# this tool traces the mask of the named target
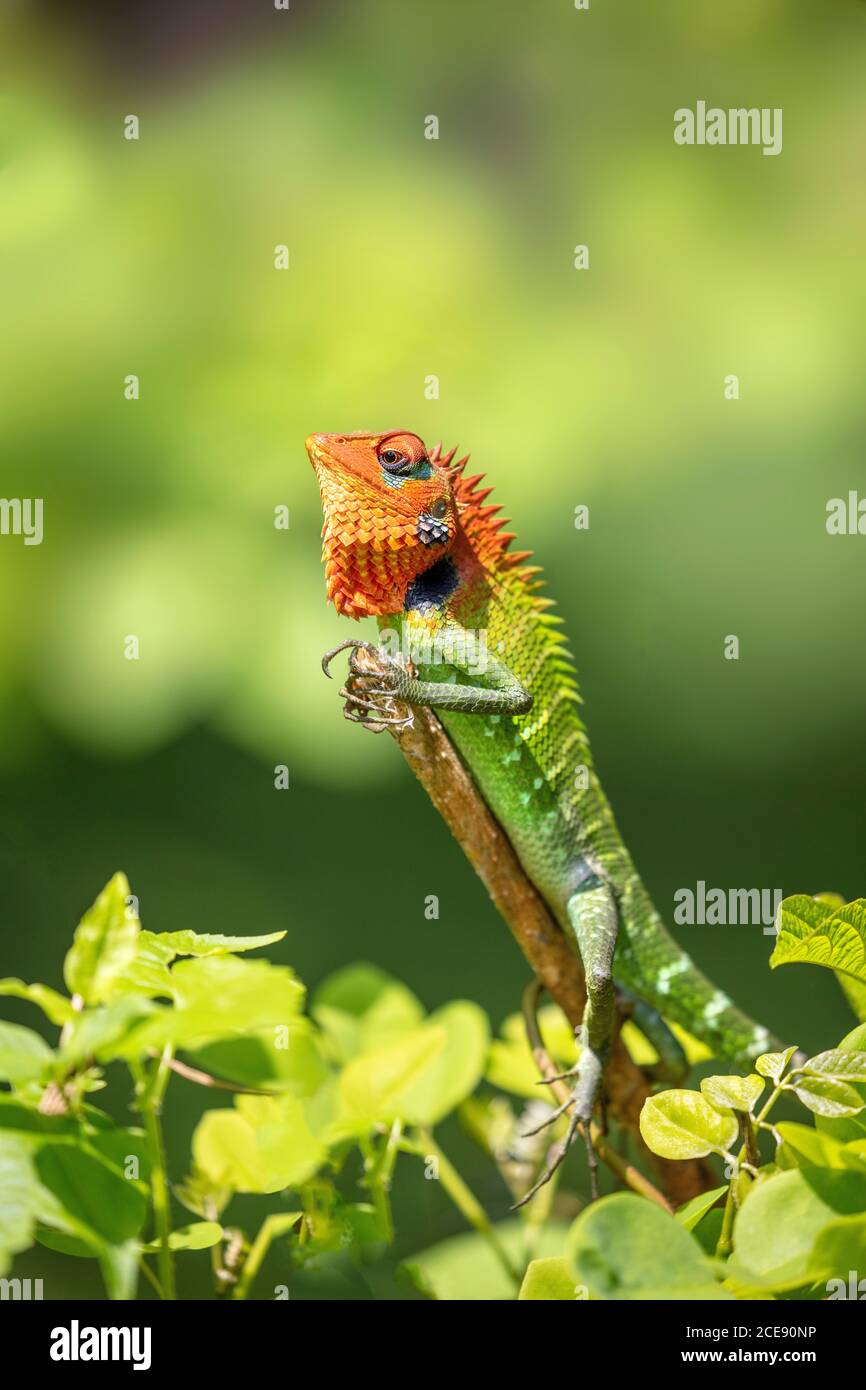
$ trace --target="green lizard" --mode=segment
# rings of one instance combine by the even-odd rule
[[[380,628],[380,648],[350,639],[325,657],[324,668],[343,647],[375,649],[383,665],[381,676],[365,672],[353,649],[345,691],[348,716],[377,731],[396,721],[394,700],[435,709],[482,794],[512,843],[524,869],[564,929],[573,933],[584,966],[587,995],[574,1082],[566,1150],[579,1126],[585,1134],[599,1091],[614,1024],[617,987],[634,1001],[638,1022],[661,1048],[671,1039],[661,1016],[681,1025],[730,1064],[747,1067],[759,1053],[783,1046],[705,977],[669,935],[632,862],[597,776],[582,720],[573,664],[529,552],[514,552],[479,477],[466,478],[464,465],[407,432],[311,435],[306,446],[319,480],[324,515],[323,548],[328,596],[340,613],[356,618],[375,616]]]

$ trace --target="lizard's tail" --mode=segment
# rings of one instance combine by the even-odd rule
[[[783,1043],[738,1008],[730,997],[711,982],[672,938],[636,874],[634,879],[620,896],[621,933],[614,964],[615,979],[650,1003],[664,1017],[677,1023],[712,1049],[713,1054],[736,1066],[750,1066],[761,1053],[783,1049]]]

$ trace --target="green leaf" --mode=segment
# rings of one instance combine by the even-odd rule
[[[606,1300],[698,1300],[731,1298],[714,1279],[714,1268],[692,1236],[680,1224],[657,1205],[631,1193],[621,1193],[596,1201],[575,1220],[566,1243],[571,1268],[578,1285],[585,1285],[591,1297]]]
[[[62,1144],[46,1140],[33,1159],[33,1214],[36,1221],[35,1235],[41,1245],[64,1254],[98,1259],[109,1298],[127,1300],[135,1297],[138,1266],[138,1246],[132,1236],[140,1227],[148,1209],[142,1184],[119,1176],[91,1147],[111,1135],[126,1136],[128,1131],[103,1130],[86,1138],[81,1132],[78,1143],[66,1138]],[[10,1137],[0,1135],[0,1150]],[[33,1145],[22,1134],[19,1143]]]
[[[704,1217],[728,1191],[727,1184],[707,1192],[701,1193],[678,1208],[675,1214],[675,1219],[689,1231],[693,1231]]]
[[[860,1212],[866,1204],[866,1175],[815,1168],[784,1171],[756,1186],[734,1220],[734,1255],[729,1265],[730,1274],[746,1286],[783,1291],[799,1287],[810,1281],[811,1250],[822,1228],[839,1217]]]
[[[513,1301],[519,1292],[516,1283],[508,1274],[486,1238],[473,1231],[448,1238],[406,1260],[402,1268],[428,1296],[441,1301]],[[518,1219],[511,1219],[494,1226],[494,1235],[516,1269],[521,1269],[524,1258],[525,1223]],[[553,1220],[545,1223],[539,1233],[536,1254],[539,1258],[562,1256],[567,1224]]]
[[[77,1139],[80,1135],[80,1124],[73,1116],[56,1116],[44,1115],[39,1111],[35,1102],[25,1102],[19,1097],[0,1093],[0,1133],[11,1132],[29,1136],[28,1143],[39,1143],[51,1138],[71,1137]]]
[[[866,1020],[866,983],[841,974],[837,974],[837,980],[853,1012],[860,1021]]]
[[[843,1081],[855,1081],[866,1082],[866,1051],[850,1051],[839,1048],[823,1052],[808,1060],[801,1070],[811,1075],[826,1076]]]
[[[8,977],[0,980],[0,996],[12,996],[28,1000],[36,1004],[54,1025],[61,1026],[74,1017],[74,1011],[70,1000],[56,991],[40,983],[26,984],[18,978]]]
[[[175,1251],[188,1250],[199,1250],[212,1247],[220,1242],[223,1237],[223,1228],[219,1223],[211,1221],[198,1221],[170,1232],[168,1243],[170,1249]],[[156,1254],[161,1248],[160,1240],[155,1240],[141,1247],[143,1254]]]
[[[782,1077],[791,1059],[797,1051],[797,1045],[792,1045],[783,1051],[763,1054],[756,1060],[755,1066],[758,1073],[778,1084]]]
[[[149,1048],[161,1049],[167,1042],[178,1047],[194,1048],[216,1039],[251,1033],[260,1034],[265,1027],[288,1027],[303,1005],[304,989],[287,967],[275,966],[263,961],[249,961],[228,955],[180,960],[171,972],[174,1008],[161,1008],[115,1049],[114,1055],[125,1057],[139,1055]]]
[[[711,1048],[674,1020],[666,1018],[665,1022],[679,1043],[685,1054],[686,1060],[690,1067],[712,1058],[714,1054]]]
[[[342,1210],[344,1225],[341,1231],[341,1247],[346,1248],[344,1243],[348,1235],[350,1248],[362,1255],[377,1257],[390,1240],[390,1233],[387,1226],[387,1220],[375,1206],[369,1203],[347,1203]],[[303,1213],[295,1213],[292,1227],[303,1217]]]
[[[111,1245],[68,1216],[70,1229],[58,1229],[45,1225],[38,1226],[35,1233],[38,1243],[46,1248],[68,1256],[98,1260],[109,1299],[128,1301],[135,1298],[138,1269],[139,1246],[132,1239],[119,1245]]]
[[[866,899],[860,899],[841,907],[803,895],[796,895],[782,901],[777,918],[777,941],[770,959],[770,967],[796,962],[822,965],[861,982],[866,982]]]
[[[632,1061],[637,1066],[642,1068],[653,1067],[660,1061],[657,1049],[653,1045],[639,1029],[631,1019],[626,1019],[623,1023],[620,1030],[620,1036]]]
[[[346,967],[327,978],[316,992],[311,1011],[327,1039],[333,1059],[343,1064],[366,1052],[377,1050],[416,1028],[424,1019],[424,1009],[414,994],[404,985],[376,967],[364,962]]]
[[[64,980],[71,994],[80,995],[87,1004],[105,1002],[111,995],[114,982],[135,956],[136,940],[140,930],[138,918],[126,901],[131,894],[125,874],[116,873],[93,905],[85,914],[75,932],[72,946],[67,953],[64,966]]]
[[[840,1277],[847,1283],[850,1271],[856,1271],[855,1283],[866,1268],[866,1215],[860,1214],[841,1218],[827,1224],[818,1234],[809,1258],[809,1268],[811,1276],[816,1279],[829,1280]],[[828,1296],[833,1297],[833,1290],[827,1288]]]
[[[4,1276],[9,1268],[12,1256],[28,1248],[32,1243],[37,1214],[40,1204],[38,1184],[26,1143],[15,1136],[5,1133],[0,1135],[0,1191],[2,1195],[0,1206],[0,1276]]]
[[[110,1004],[85,1010],[75,1015],[59,1054],[60,1061],[71,1066],[91,1057],[107,1061],[116,1054],[117,1048],[144,1019],[154,1013],[156,1007],[149,1000],[131,996],[114,999]]]
[[[621,1030],[621,1037],[632,1060],[639,1067],[654,1066],[659,1060],[659,1055],[656,1049],[648,1039],[636,1026],[632,1020],[625,1020]],[[673,1034],[683,1051],[689,1067],[710,1059],[713,1055],[712,1049],[673,1020],[665,1018],[664,1022]]]
[[[280,1189],[279,1181],[273,1182],[258,1151],[253,1129],[235,1109],[205,1112],[193,1136],[192,1151],[196,1165],[213,1185],[241,1191],[260,1192]]]
[[[147,997],[172,997],[171,973],[168,967],[177,955],[170,947],[165,946],[160,935],[142,929],[137,936],[134,956],[115,977],[112,991],[114,995],[141,995]]]
[[[35,1234],[37,1242],[41,1245],[56,1252],[78,1258],[84,1258],[95,1259],[99,1257],[100,1249],[97,1242],[87,1242],[82,1238],[54,1228],[40,1225],[36,1229]]]
[[[520,1301],[576,1301],[576,1286],[567,1261],[564,1257],[548,1257],[531,1261],[527,1268],[518,1297]]]
[[[252,936],[230,936],[215,934],[200,934],[190,930],[182,930],[177,932],[158,934],[157,939],[161,946],[171,951],[173,955],[183,955],[199,957],[208,957],[243,952],[271,945],[283,939],[288,934],[284,931]]]
[[[682,1159],[703,1157],[713,1152],[722,1154],[729,1150],[738,1135],[738,1125],[735,1116],[718,1111],[705,1097],[692,1091],[675,1089],[647,1098],[640,1114],[640,1130],[646,1144],[655,1153],[665,1158]]]
[[[737,1076],[713,1076],[703,1079],[700,1084],[703,1095],[716,1107],[751,1113],[756,1102],[763,1092],[766,1083],[760,1075],[752,1074],[745,1078]]]
[[[192,956],[200,958],[220,957],[261,947],[283,939],[285,931],[256,936],[231,936],[200,934],[187,930],[177,932],[156,934],[141,930],[138,936],[135,955],[114,981],[113,994],[136,994],[171,997],[173,992],[172,977],[169,967],[178,956]]]
[[[376,1123],[389,1124],[395,1119],[406,1117],[406,1098],[430,1064],[441,1056],[449,1042],[445,1027],[425,1026],[376,1051],[359,1056],[344,1069],[339,1080],[340,1110],[355,1127],[366,1128]]]
[[[181,1183],[175,1185],[174,1194],[180,1203],[195,1215],[208,1220],[215,1214],[219,1215],[225,1208],[233,1195],[231,1188],[218,1185],[193,1164],[192,1170]]]
[[[25,1027],[0,1021],[0,1080],[16,1085],[42,1080],[48,1076],[55,1061],[55,1053],[40,1035]]]
[[[105,1160],[126,1180],[135,1177],[145,1181],[149,1179],[152,1166],[152,1153],[144,1131],[126,1127],[113,1127],[88,1135],[86,1143],[88,1151],[92,1151]]]
[[[289,1021],[285,1035],[280,1037],[278,1046],[272,1030],[258,1035],[220,1040],[195,1050],[195,1063],[208,1072],[246,1086],[274,1089],[284,1088],[299,1096],[313,1096],[333,1075],[322,1057],[318,1037],[309,1019],[299,1016]]]
[[[842,1117],[856,1114],[865,1107],[863,1099],[853,1087],[844,1082],[825,1077],[803,1076],[791,1088],[803,1104],[814,1113],[826,1117]]]
[[[781,1120],[775,1127],[783,1142],[796,1156],[798,1160],[815,1166],[866,1172],[866,1160],[831,1136],[809,1126]]]
[[[302,1102],[287,1094],[278,1098],[237,1096],[234,1109],[207,1111],[197,1126],[193,1139],[192,1149],[195,1166],[209,1183],[218,1189],[229,1188],[239,1192],[266,1193],[302,1185],[314,1175],[326,1156],[326,1148],[307,1126]]]
[[[486,1015],[480,1007],[468,1001],[454,1001],[429,1016],[428,1028],[444,1030],[445,1038],[444,1046],[402,1092],[401,1109],[404,1116],[410,1123],[433,1126],[438,1123],[474,1090],[483,1075],[489,1039],[489,1028]]]
[[[502,1037],[494,1039],[489,1045],[486,1078],[492,1085],[516,1095],[537,1099],[541,1093],[538,1068],[528,1043],[523,1015],[518,1013],[506,1017],[501,1029]],[[539,1011],[538,1020],[543,1043],[547,1052],[558,1064],[558,1069],[565,1070],[572,1066],[578,1055],[573,1029],[559,1008],[549,1005]]]
[[[849,1142],[866,1139],[866,1108],[853,1116],[841,1118],[830,1118],[818,1115],[815,1121],[816,1128],[823,1132],[828,1133],[841,1142]],[[838,1045],[838,1050],[853,1052],[866,1052],[866,1023],[856,1026]],[[862,1103],[866,1107],[866,1085],[858,1083],[849,1083],[855,1088]]]
[[[48,1142],[40,1147],[34,1158],[37,1175],[46,1188],[56,1197],[62,1209],[78,1223],[110,1244],[121,1245],[139,1232],[147,1214],[147,1202],[138,1183],[123,1178],[106,1162],[80,1148]]]

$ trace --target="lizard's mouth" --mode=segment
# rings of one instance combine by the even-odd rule
[[[321,434],[312,434],[305,441],[306,450],[314,469],[318,472],[320,467],[336,464],[336,459],[330,452],[328,448],[329,435]]]

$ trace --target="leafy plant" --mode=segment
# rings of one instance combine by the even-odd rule
[[[866,1253],[866,1023],[829,1050],[806,1060],[793,1049],[760,1057],[750,1076],[706,1076],[697,1090],[666,1090],[648,1099],[640,1125],[647,1146],[665,1158],[718,1161],[726,1180],[673,1213],[636,1191],[612,1193],[575,1215],[578,1197],[556,1190],[560,1174],[515,1216],[495,1224],[442,1149],[433,1129],[454,1112],[488,1159],[505,1195],[517,1200],[531,1185],[566,1117],[549,1131],[530,1133],[551,1114],[519,1013],[506,1020],[497,1039],[478,1005],[458,1000],[429,1013],[407,987],[370,965],[351,965],[322,983],[305,1013],[305,990],[289,968],[246,956],[283,935],[232,937],[185,931],[159,934],[142,929],[125,876],[117,873],[81,920],[63,965],[67,996],[43,984],[0,980],[0,993],[32,1002],[59,1033],[55,1047],[29,1028],[0,1022],[0,1273],[34,1242],[62,1254],[98,1261],[109,1297],[134,1298],[142,1274],[162,1298],[176,1297],[176,1262],[209,1251],[215,1296],[243,1299],[261,1287],[262,1263],[275,1242],[291,1270],[316,1269],[347,1258],[361,1269],[378,1260],[395,1240],[390,1190],[398,1162],[439,1183],[470,1229],[404,1261],[403,1272],[421,1294],[438,1298],[573,1299],[823,1297],[830,1281],[861,1267]],[[796,898],[784,902],[772,964],[815,959],[860,983],[865,905]],[[169,1167],[160,1119],[167,1088],[175,1076],[233,1093],[230,1103],[205,1111],[194,1131],[186,1174]],[[573,1031],[552,1006],[538,1016],[547,1056],[564,1069],[576,1060]],[[236,1197],[278,1195],[279,1205],[250,1232],[229,1215]],[[93,1099],[123,1078],[137,1123],[119,1125]],[[785,1097],[804,1108],[811,1123],[777,1118],[774,1108]],[[647,1042],[629,1025],[628,1044],[642,1064],[652,1061]],[[265,1296],[288,1296],[281,1284]]]
[[[303,1013],[305,989],[289,969],[241,954],[277,942],[283,935],[229,937],[185,931],[155,934],[141,928],[125,876],[117,873],[82,919],[66,957],[63,974],[69,997],[43,985],[3,979],[0,993],[32,1001],[61,1032],[56,1048],[28,1028],[0,1023],[0,1079],[10,1088],[0,1095],[0,1168],[5,1196],[0,1224],[0,1270],[35,1241],[60,1252],[99,1260],[109,1295],[131,1298],[141,1271],[164,1298],[175,1297],[175,1257],[210,1248],[217,1292],[245,1298],[272,1241],[287,1238],[298,1264],[335,1250],[365,1259],[394,1239],[388,1191],[396,1160],[402,1153],[434,1163],[444,1189],[496,1249],[491,1225],[432,1139],[431,1129],[474,1090],[484,1071],[489,1039],[488,1021],[476,1005],[458,1001],[427,1015],[411,991],[370,966],[353,966],[327,981],[314,999],[311,1018]],[[167,1086],[176,1071],[192,1080],[236,1090],[231,1107],[205,1111],[193,1135],[190,1172],[170,1185],[160,1117]],[[223,1217],[235,1194],[276,1194],[288,1189],[297,1194],[297,1211],[272,1213],[251,1240]],[[119,1065],[127,1070],[138,1127],[117,1126],[92,1100]],[[358,1157],[365,1201],[346,1201],[335,1180]],[[171,1193],[198,1220],[174,1224]]]

